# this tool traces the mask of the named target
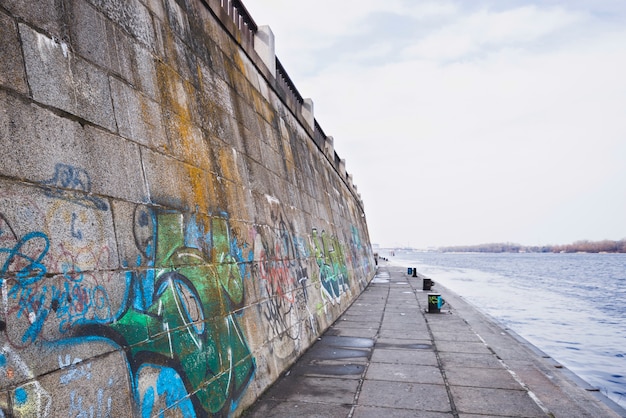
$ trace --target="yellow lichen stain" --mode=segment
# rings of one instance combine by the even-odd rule
[[[224,210],[231,213],[231,207],[232,205],[225,188],[225,184],[227,180],[217,175],[212,179],[214,180],[213,184],[215,193],[214,199],[215,207],[221,210]]]
[[[272,107],[270,103],[257,91],[253,91],[252,96],[254,108],[257,113],[260,114],[263,119],[269,123],[276,117],[276,111]]]
[[[245,213],[246,209],[245,200],[243,195],[244,189],[241,185],[228,180],[223,178],[218,178],[220,189],[223,196],[224,201],[228,203],[228,207],[223,208],[229,210],[229,212],[241,214]]]
[[[246,66],[239,54],[235,54],[233,58],[234,63],[236,68],[238,68],[241,73],[245,76],[247,75]]]
[[[282,148],[284,153],[283,158],[290,178],[294,176],[296,171],[294,160],[291,147],[289,140],[281,136],[282,144]]]
[[[190,183],[192,195],[191,198],[194,207],[192,209],[201,213],[209,213],[211,205],[211,194],[209,189],[210,187],[208,181],[209,173],[203,171],[189,165],[185,165]]]
[[[235,156],[236,150],[233,148],[225,147],[221,147],[218,152],[218,161],[220,170],[223,175],[228,179],[236,182],[241,183],[239,176],[239,172],[237,169]]]
[[[166,65],[161,63],[157,67],[157,75],[162,102],[169,112],[174,113],[178,118],[178,130],[182,139],[187,138],[190,134],[192,126],[192,122],[190,106],[187,93],[185,86],[186,82],[174,71]]]
[[[165,109],[165,115],[169,114],[169,118],[164,118],[168,129],[171,149],[174,154],[185,161],[186,178],[177,180],[187,184],[181,184],[180,190],[191,190],[192,210],[198,210],[204,213],[208,213],[211,206],[210,182],[208,180],[209,172],[201,169],[201,167],[207,169],[210,165],[210,160],[205,151],[207,147],[203,144],[201,129],[194,125],[189,97],[193,97],[193,87],[179,76],[175,71],[161,62],[157,67],[157,75],[162,103]]]
[[[249,100],[250,93],[248,85],[249,83],[245,75],[246,73],[245,66],[239,57],[235,55],[233,63],[227,60],[224,63],[225,72],[226,72],[228,76],[227,81],[230,81],[231,87],[235,90],[236,94],[232,98],[234,102],[241,100]],[[234,105],[234,110],[237,111],[238,106]]]

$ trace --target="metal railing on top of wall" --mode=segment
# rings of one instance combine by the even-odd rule
[[[258,27],[241,1],[242,0],[221,0],[221,7],[225,10],[241,33],[244,38],[253,45],[254,41],[254,36],[258,29]]]
[[[317,121],[318,120],[315,120],[314,127],[314,141],[320,149],[324,150],[325,144],[327,137],[326,135]]]
[[[290,94],[296,103],[302,104],[304,100],[293,82],[290,78],[277,56],[276,59],[276,78],[278,82],[280,87]]]

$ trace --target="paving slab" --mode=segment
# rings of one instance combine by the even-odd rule
[[[396,382],[405,382],[424,383],[444,385],[443,376],[438,366],[433,366],[410,364],[377,363],[372,362],[368,368],[365,378],[372,380],[384,380]]]
[[[332,404],[351,405],[354,400],[354,396],[357,391],[359,382],[352,379],[309,377],[308,376],[300,377],[290,375],[283,379],[281,379],[267,392],[268,400],[279,401],[304,402],[313,403],[328,403]]]
[[[408,365],[413,364],[431,366],[438,366],[437,358],[433,350],[431,345],[423,345],[424,348],[411,349],[393,349],[381,348],[377,345],[372,355],[371,360],[372,363],[384,363]]]
[[[354,410],[353,418],[358,418],[416,418],[416,411],[413,409],[408,409],[388,408],[365,406],[357,406]],[[431,412],[427,411],[420,411],[418,416],[421,418],[449,418],[453,416],[451,413]]]
[[[326,332],[328,335],[343,336],[359,337],[368,338],[374,338],[377,334],[377,330],[373,328],[354,328],[344,327],[340,328],[332,327]]]
[[[486,354],[491,356],[492,352],[490,350],[484,343],[480,342],[452,341],[437,341],[437,349],[441,352],[463,353],[474,354]]]
[[[501,369],[502,365],[496,357],[492,354],[459,353],[440,352],[439,355],[442,365],[445,369],[454,368],[470,367],[488,369]]]
[[[598,417],[607,418],[626,417],[626,411],[597,392],[593,392],[573,374],[511,331],[503,328],[452,292],[438,285],[435,292],[441,294],[446,303],[439,313],[428,313],[428,291],[422,291],[422,278],[408,278],[405,269],[382,261],[376,276],[357,300],[277,382],[266,390],[243,415],[250,417],[302,417],[393,418],[416,417],[432,418],[545,417]]]
[[[487,388],[494,388],[516,390],[522,389],[520,385],[506,369],[496,369],[468,368],[456,367],[446,369],[446,376],[448,383],[452,386],[463,386]]]
[[[255,410],[248,411],[246,417],[257,418],[270,418],[293,417],[325,418],[334,417],[344,417],[348,416],[351,410],[351,405],[341,405],[317,403],[282,401],[276,401],[270,400],[259,405]]]
[[[344,321],[369,322],[378,324],[382,317],[378,314],[365,313],[361,314],[355,314],[345,314],[340,317],[338,321],[340,323]]]
[[[291,369],[291,373],[295,377],[299,376],[314,377],[340,377],[344,379],[360,379],[367,368],[365,363],[337,361],[317,361],[306,364],[298,364]]]
[[[478,342],[482,342],[478,336],[474,333],[464,333],[454,332],[447,330],[433,330],[432,331],[435,339],[438,341],[455,341]]]
[[[448,394],[444,385],[395,382],[375,380],[365,380],[363,384],[358,403],[360,405],[396,408],[412,409],[415,411],[427,411],[450,412],[451,408]]]
[[[452,385],[451,390],[457,410],[459,414],[464,413],[487,415],[495,415],[515,417],[546,417],[546,412],[539,407],[521,387],[515,390],[453,386]]]
[[[428,336],[427,331],[422,331],[415,329],[407,329],[403,330],[391,329],[384,329],[380,331],[379,335],[383,338],[407,339],[411,340],[418,339],[422,339]]]
[[[337,329],[352,328],[357,328],[374,329],[373,324],[372,326],[372,321],[360,321],[344,320],[342,321],[337,323],[333,325],[333,328]]]
[[[423,349],[427,348],[432,349],[432,340],[422,337],[418,339],[408,339],[386,338],[379,336],[376,341],[375,346],[376,348],[399,349]]]

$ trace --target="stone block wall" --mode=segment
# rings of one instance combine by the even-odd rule
[[[312,101],[299,101],[276,77],[271,30],[258,33],[265,44],[255,52],[256,27],[233,14],[233,9],[250,19],[240,2],[212,0],[0,0],[0,295],[0,417],[115,416],[238,416],[337,318],[371,280],[375,268],[361,201],[344,166],[312,117]]]

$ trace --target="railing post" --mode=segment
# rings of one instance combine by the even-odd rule
[[[307,98],[303,100],[302,106],[302,110],[301,112],[304,119],[312,130],[314,130],[315,119],[314,118],[314,104],[312,99]]]
[[[331,136],[327,136],[326,139],[324,146],[324,151],[329,158],[333,158],[334,152],[334,138]]]
[[[270,72],[276,79],[276,67],[275,44],[275,37],[270,27],[266,25],[264,26],[259,26],[254,36],[254,48],[257,53],[266,66],[270,71]]]

